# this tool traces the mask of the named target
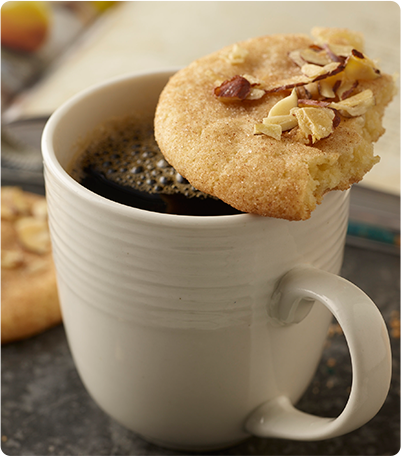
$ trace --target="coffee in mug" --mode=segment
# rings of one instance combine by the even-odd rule
[[[171,166],[167,162],[163,156],[154,138],[153,119],[142,115],[133,115],[126,118],[112,120],[98,127],[87,140],[84,150],[78,152],[78,156],[73,160],[70,171],[71,176],[86,188],[104,197],[116,202],[141,209],[165,213],[185,215],[225,215],[241,213],[222,201],[196,189]]]

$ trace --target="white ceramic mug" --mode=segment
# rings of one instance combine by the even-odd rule
[[[64,322],[70,347],[79,373],[89,392],[100,407],[121,423],[145,438],[164,446],[182,449],[204,450],[232,445],[252,435],[303,440],[327,439],[352,431],[372,418],[382,406],[388,392],[391,374],[391,358],[388,334],[379,310],[360,289],[339,276],[347,227],[349,192],[329,193],[308,221],[294,222],[245,214],[203,217],[162,214],[124,206],[92,193],[70,177],[65,170],[81,138],[107,119],[137,111],[153,112],[160,92],[172,72],[157,72],[119,78],[94,87],[74,97],[53,114],[45,129],[42,142],[50,226]],[[320,358],[333,313],[344,332],[350,351],[353,373],[351,392],[344,411],[334,420],[299,412],[294,406],[311,381]]]

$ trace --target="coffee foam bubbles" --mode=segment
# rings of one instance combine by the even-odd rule
[[[97,128],[92,134],[72,168],[71,175],[79,181],[85,171],[89,168],[118,185],[129,187],[141,191],[153,194],[182,194],[188,198],[195,197],[209,197],[196,189],[167,162],[161,152],[155,140],[153,130],[153,119],[140,116],[132,116],[122,119],[114,119]]]

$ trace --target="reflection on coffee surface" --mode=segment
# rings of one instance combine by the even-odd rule
[[[151,211],[184,215],[225,215],[241,213],[220,200],[199,191],[169,165],[162,155],[154,138],[152,118],[138,118],[133,116],[128,118],[112,120],[96,129],[73,162],[70,171],[71,176],[89,190],[118,203]]]

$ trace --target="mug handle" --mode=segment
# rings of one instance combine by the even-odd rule
[[[309,312],[315,300],[324,304],[336,318],[342,329],[349,348],[352,367],[352,387],[346,406],[337,418],[325,418],[316,416],[297,410],[286,396],[280,396],[259,406],[248,417],[245,424],[246,431],[258,437],[278,438],[313,441],[331,438],[353,431],[374,417],[385,401],[391,381],[391,351],[389,337],[383,318],[373,301],[362,291],[350,282],[334,274],[308,266],[299,266],[287,273],[281,280],[274,293],[269,314],[281,325],[293,324],[302,320]]]

